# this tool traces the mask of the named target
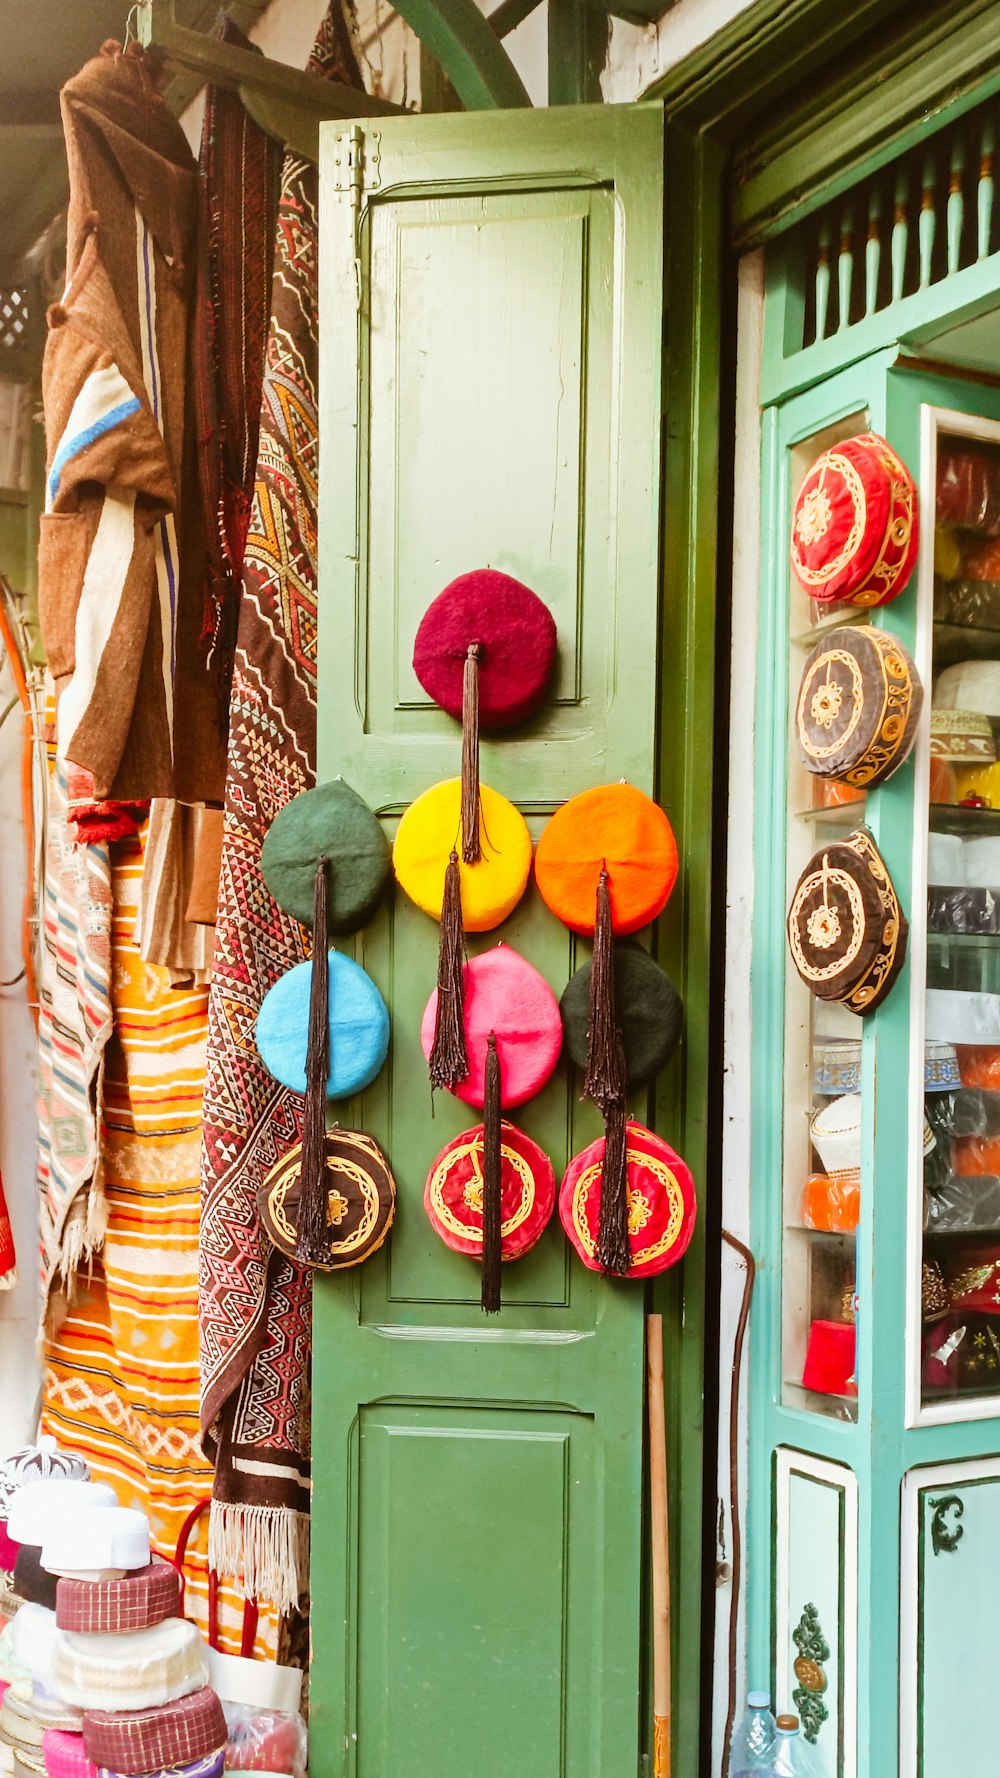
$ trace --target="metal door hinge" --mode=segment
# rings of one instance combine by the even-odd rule
[[[357,309],[360,314],[363,302],[363,276],[361,250],[361,227],[362,201],[365,191],[377,189],[380,182],[380,137],[377,131],[365,132],[359,124],[354,124],[339,140],[334,160],[333,186],[336,192],[349,195],[353,214],[354,265]]]
[[[339,140],[334,158],[333,186],[336,192],[350,194],[355,207],[360,209],[362,192],[378,188],[380,181],[380,134],[376,131],[365,132],[359,124],[354,124]]]

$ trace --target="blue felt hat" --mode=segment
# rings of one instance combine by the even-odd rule
[[[352,959],[332,949],[328,954],[329,982],[328,1013],[329,1039],[329,1065],[326,1087],[327,1099],[345,1099],[362,1090],[379,1074],[388,1053],[390,1028],[389,1015],[381,994],[364,969]],[[312,964],[306,961],[287,972],[266,995],[256,1019],[256,1039],[259,1053],[272,1076],[293,1091],[305,1094]]]

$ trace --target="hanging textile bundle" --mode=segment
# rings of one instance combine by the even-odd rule
[[[676,1263],[684,1254],[692,1236],[696,1218],[696,1202],[693,1178],[686,1164],[670,1145],[635,1121],[627,1121],[625,1135],[627,1226],[630,1260],[625,1274],[634,1279],[655,1275]],[[607,1271],[600,1253],[603,1193],[606,1189],[605,1138],[599,1138],[569,1162],[559,1193],[559,1214],[566,1234],[587,1269]]]
[[[523,896],[531,870],[532,843],[524,818],[512,804],[487,786],[480,787],[485,843],[478,863],[467,864],[462,853],[462,787],[456,778],[430,788],[411,804],[400,821],[393,847],[393,866],[400,885],[416,905],[441,923],[434,1032],[428,1055],[431,1085],[456,1091],[469,1072],[465,1037],[466,933],[491,930],[508,917]]]
[[[600,1110],[605,1128],[598,1255],[603,1270],[616,1275],[628,1274],[632,1261],[628,1228],[626,1134],[627,1063],[618,1001],[613,936],[633,933],[654,919],[666,904],[677,877],[679,855],[667,815],[639,790],[623,783],[587,791],[570,800],[550,820],[539,841],[535,868],[539,889],[549,908],[572,930],[593,937],[594,947],[588,990],[587,1050],[582,1094]]]
[[[343,1098],[363,1089],[380,1070],[388,1050],[389,1020],[381,995],[358,964],[327,949],[327,937],[353,933],[374,917],[389,879],[389,851],[382,829],[365,802],[339,779],[294,798],[277,816],[264,841],[260,860],[265,883],[279,905],[313,931],[313,959],[289,971],[265,997],[257,1021],[258,1049],[272,1074],[305,1096],[303,1134],[298,1161],[297,1237],[295,1258],[302,1264],[329,1266],[333,1263],[326,1178],[325,1111],[327,1098]]]
[[[478,1213],[478,1221],[466,1221],[462,1239],[477,1243],[482,1267],[481,1301],[485,1313],[496,1313],[501,1305],[501,1261],[527,1249],[504,1250],[504,1181],[519,1163],[508,1153],[505,1162],[504,1111],[523,1103],[541,1091],[554,1070],[561,1049],[562,1027],[553,991],[531,964],[502,943],[467,964],[464,1024],[468,1071],[452,1091],[464,1102],[483,1109],[483,1124],[465,1146],[463,1158],[479,1175],[465,1203]],[[443,1180],[435,1197],[430,1185],[454,1144],[434,1162],[424,1199],[429,1215],[445,1239],[442,1222],[455,1232],[454,1219],[444,1215]],[[425,1009],[420,1036],[428,1058],[434,1043],[439,993],[435,991]],[[476,1251],[475,1245],[457,1250]]]
[[[556,661],[556,626],[550,611],[531,589],[505,573],[485,567],[457,577],[432,601],[417,630],[412,664],[419,683],[437,705],[462,723],[462,861],[476,865],[482,856],[483,834],[489,835],[489,826],[481,805],[479,782],[479,732],[513,728],[535,713],[544,700]]]

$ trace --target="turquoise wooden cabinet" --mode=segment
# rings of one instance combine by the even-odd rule
[[[342,773],[376,811],[390,839],[409,800],[459,769],[460,731],[423,694],[410,665],[416,625],[433,596],[460,571],[489,563],[528,582],[552,608],[559,628],[559,667],[550,706],[526,728],[482,744],[482,779],[520,805],[535,839],[559,802],[594,783],[624,778],[661,797],[684,845],[684,776],[660,772],[661,481],[664,129],[659,107],[397,119],[322,130],[319,776]],[[436,981],[438,928],[397,891],[359,942],[358,955],[385,995],[393,1022],[389,1066],[351,1114],[386,1147],[399,1185],[398,1217],[387,1245],[359,1273],[318,1280],[315,1299],[311,1771],[315,1777],[500,1778],[594,1778],[637,1771],[648,1740],[644,1542],[644,1289],[591,1275],[573,1257],[556,1218],[531,1255],[505,1271],[503,1314],[483,1320],[476,1266],[442,1246],[422,1210],[423,1185],[433,1156],[475,1116],[442,1093],[433,1104],[418,1036],[423,1008]],[[533,888],[503,928],[469,941],[475,952],[502,941],[523,952],[559,993],[587,949],[553,920]],[[517,1119],[551,1156],[557,1174],[600,1127],[563,1062],[547,1088]],[[697,1550],[701,1490],[696,1485],[677,1514],[677,1536]],[[661,922],[660,944],[678,944],[685,886]],[[670,671],[691,681],[689,646],[680,622]],[[688,1041],[695,1080],[704,1055],[703,1018],[696,1013]],[[701,1368],[697,1324],[683,1362]]]
[[[880,172],[770,249],[765,314],[761,592],[757,749],[758,834],[754,950],[754,1244],[760,1265],[752,1344],[749,1645],[750,1683],[772,1686],[778,1708],[797,1710],[826,1778],[943,1778],[997,1766],[987,1675],[1000,1659],[1000,1622],[986,1604],[996,1560],[996,1490],[1000,1483],[1000,1079],[1000,417],[1000,258],[975,215],[931,187],[911,236],[905,200],[880,229],[889,175]],[[793,499],[806,470],[823,449],[867,429],[885,436],[914,474],[919,496],[922,545],[905,592],[875,612],[817,606],[791,574],[788,551]],[[856,800],[835,799],[801,764],[790,726],[805,658],[824,633],[840,623],[874,623],[906,645],[925,694],[913,754],[884,784]],[[807,993],[788,957],[784,921],[792,890],[808,859],[863,825],[884,856],[910,926],[906,964],[886,1001],[864,1021]],[[831,1170],[860,1168],[854,1212],[829,1215]],[[871,217],[865,252],[855,254],[841,220],[846,211]],[[953,146],[945,140],[927,164],[946,165]],[[828,1145],[832,1126],[852,1140]]]

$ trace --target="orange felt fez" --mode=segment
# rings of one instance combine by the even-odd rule
[[[537,885],[549,909],[571,930],[588,937],[594,934],[598,889],[603,868],[607,869],[613,931],[617,936],[633,933],[645,926],[663,910],[678,875],[678,852],[671,825],[665,813],[643,791],[624,783],[590,789],[571,799],[552,815],[537,844],[535,864]]]
[[[691,1240],[696,1218],[695,1184],[686,1163],[666,1142],[640,1124],[629,1121],[626,1126],[628,1232],[631,1261],[627,1274],[630,1279],[652,1276],[668,1268],[681,1258]],[[559,1191],[559,1213],[564,1229],[581,1260],[590,1270],[602,1271],[597,1252],[605,1140],[600,1138],[571,1160]]]
[[[886,441],[872,432],[846,440],[821,454],[809,470],[798,493],[792,517],[791,564],[797,579],[812,599],[822,602],[845,602],[868,608],[883,605],[903,592],[915,565],[919,544],[918,495],[911,474]]]
[[[481,1261],[483,1248],[484,1130],[481,1124],[458,1136],[440,1152],[430,1168],[425,1188],[424,1206],[433,1228],[449,1248]],[[501,1260],[514,1261],[529,1251],[537,1242],[551,1218],[555,1203],[555,1180],[551,1161],[539,1146],[508,1121],[502,1120],[500,1127],[501,1187]]]

